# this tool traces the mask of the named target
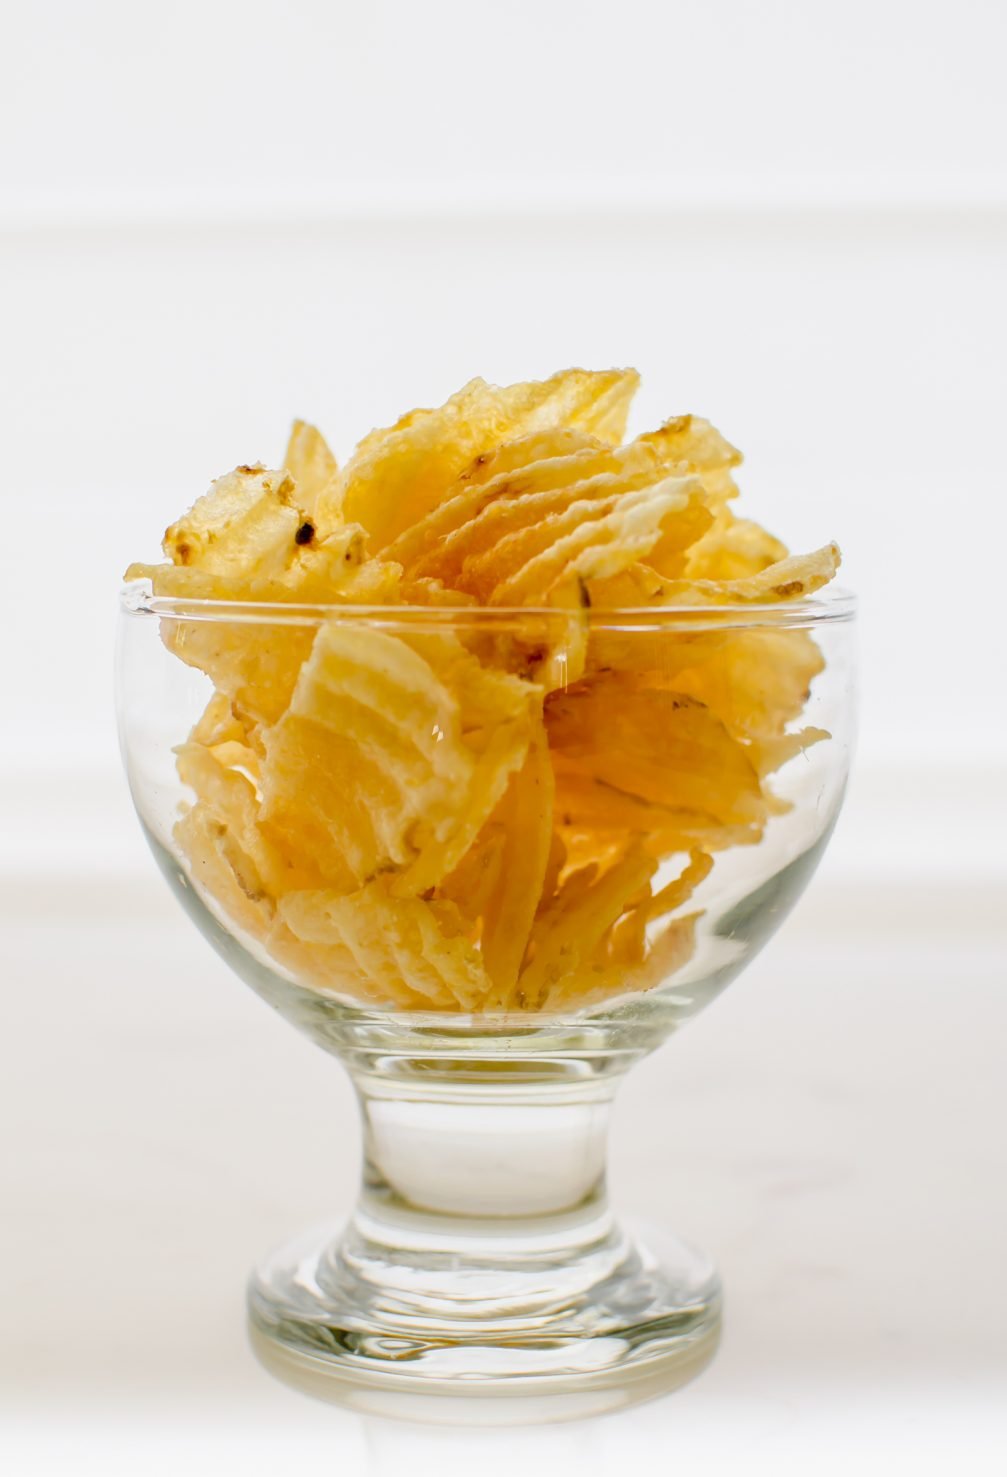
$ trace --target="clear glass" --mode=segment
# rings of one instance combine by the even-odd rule
[[[587,678],[564,680],[585,667],[584,624],[564,612],[532,610],[260,606],[158,599],[136,585],[124,591],[116,661],[121,743],[136,810],[161,872],[209,942],[266,1002],[343,1063],[356,1087],[364,1130],[360,1199],[345,1228],[323,1227],[268,1257],[251,1277],[249,1307],[254,1344],[271,1369],[303,1386],[372,1409],[399,1409],[419,1393],[474,1400],[518,1395],[549,1417],[624,1403],[681,1382],[711,1357],[720,1327],[720,1283],[707,1259],[666,1234],[630,1235],[611,1212],[605,1186],[607,1128],[614,1095],[626,1072],[720,993],[784,920],[818,863],[840,808],[850,761],[855,717],[852,597],[840,591],[777,606],[591,611],[587,623]],[[423,969],[391,977],[363,953],[291,936],[267,884],[250,885],[240,866],[225,884],[190,839],[207,795],[178,754],[206,713],[215,688],[194,662],[239,647],[271,674],[333,630],[361,641],[374,630],[408,646],[420,637],[451,638],[483,662],[518,648],[550,663],[550,761],[557,780],[555,828],[564,829],[564,876],[611,877],[606,860],[585,865],[580,796],[585,765],[593,764],[591,804],[615,791],[618,803],[592,815],[612,856],[649,855],[648,911],[630,905],[607,930],[601,894],[575,927],[600,935],[576,968],[552,961],[546,985],[487,993],[464,1005],[436,990],[416,1007]],[[745,748],[745,762],[773,776],[753,783],[767,803],[711,822],[701,805],[719,803],[731,747],[698,753],[676,725],[709,702],[721,717],[766,701],[765,688],[777,680],[801,683],[784,733]],[[284,836],[313,882],[320,855],[298,809]],[[690,800],[653,818],[637,793],[675,785],[680,770]],[[655,776],[643,773],[633,734],[644,727],[668,738]],[[611,668],[648,673],[644,691],[623,704],[604,685]],[[255,764],[218,735],[250,796],[258,796]],[[478,923],[458,945],[478,960],[488,935]],[[394,719],[406,730],[430,717],[419,699]],[[503,853],[503,878],[529,864],[519,852]],[[532,939],[520,978],[529,980],[542,942]],[[712,772],[715,800],[696,799]],[[681,882],[698,848],[709,856]],[[319,787],[318,811],[334,803]],[[814,729],[814,743],[789,737]]]

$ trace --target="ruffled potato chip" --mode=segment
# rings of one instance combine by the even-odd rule
[[[837,544],[831,543],[809,554],[784,558],[744,577],[726,580],[702,579],[666,580],[653,602],[668,606],[680,605],[693,607],[707,605],[764,602],[784,602],[810,596],[834,578],[840,563],[840,554]]]
[[[495,475],[477,475],[486,468],[473,469],[459,478],[443,502],[389,545],[386,556],[401,562],[408,573],[426,573],[455,582],[469,559],[492,546],[499,535],[536,524],[542,516],[562,510],[578,499],[589,498],[598,478],[609,476],[606,493],[634,487],[633,475],[653,469],[653,457],[634,467],[627,467],[625,454],[581,433],[550,432],[504,444],[488,462]],[[614,480],[622,472],[622,482]]]
[[[438,410],[411,416],[385,433],[373,433],[349,462],[334,491],[319,498],[319,516],[325,521],[341,513],[350,521],[360,522],[369,532],[373,549],[380,550],[439,503],[455,479],[479,456],[512,437],[554,426],[570,426],[616,442],[621,437],[629,404],[639,380],[634,371],[591,372],[571,369],[544,381],[498,388],[476,378]]]
[[[258,942],[264,939],[272,923],[274,904],[264,890],[254,864],[241,847],[230,824],[216,815],[208,804],[196,804],[184,813],[175,824],[173,835],[181,853],[188,861],[194,885],[213,910],[220,912],[236,926]]]
[[[259,464],[239,467],[215,482],[184,516],[166,530],[162,545],[165,555],[176,565],[195,567],[214,575],[241,577],[251,569],[261,574],[271,572],[277,561],[283,561],[288,548],[292,548],[303,515],[292,503],[294,482],[285,472],[268,470]]]
[[[336,459],[321,433],[313,426],[301,420],[294,421],[284,458],[284,468],[294,480],[298,504],[308,515],[312,514],[319,499],[337,479],[338,469]]]
[[[332,624],[320,628],[287,710],[265,737],[262,816],[295,847],[318,857],[325,869],[347,867],[359,884],[392,867],[401,871],[395,886],[403,893],[424,891],[450,872],[468,849],[526,755],[539,696],[535,687],[511,675],[486,670],[451,637],[417,637],[411,641],[376,630]]]
[[[712,526],[690,547],[681,572],[687,580],[728,581],[742,579],[756,574],[788,557],[786,546],[753,521],[736,518],[730,510],[725,508],[718,513]]]
[[[739,494],[731,471],[742,462],[742,455],[708,421],[692,414],[670,418],[656,431],[640,436],[640,441],[653,447],[668,469],[681,475],[690,474],[698,475],[711,502],[719,507]]]
[[[309,853],[293,851],[280,845],[262,822],[260,799],[259,758],[251,748],[232,742],[210,748],[191,741],[178,748],[178,774],[213,816],[222,822],[247,859],[247,875],[256,896],[274,900],[288,890],[322,885],[324,880]],[[346,884],[352,886],[352,877],[344,873]]]
[[[779,738],[804,709],[814,678],[824,669],[821,649],[805,630],[738,630],[707,640],[701,638],[688,644],[688,656],[670,680],[676,689],[703,702],[735,737],[750,739]]]
[[[516,1002],[523,1009],[540,1008],[558,982],[567,976],[578,973],[595,954],[605,936],[621,916],[649,892],[649,884],[658,863],[637,845],[600,876],[593,865],[571,875],[533,926],[530,942],[530,960],[520,975],[515,988]],[[500,1003],[511,1004],[509,997]]]
[[[280,917],[276,915],[261,941],[271,959],[289,973],[296,982],[328,994],[381,1008],[422,1009],[427,1005],[424,998],[404,986],[393,988],[377,982],[361,969],[350,949],[340,942],[305,941],[297,936]]]
[[[524,766],[512,776],[497,811],[502,838],[495,888],[490,889],[480,912],[482,917],[481,948],[483,964],[496,990],[507,999],[515,984],[544,887],[552,849],[552,817],[554,784],[544,729],[539,728],[529,747]]]
[[[565,694],[555,694],[547,707],[546,722],[551,750],[563,762],[564,774],[577,775],[667,811],[692,813],[728,827],[760,825],[766,817],[759,777],[745,749],[707,706],[687,693],[649,686],[645,680],[614,673],[592,678]],[[557,806],[563,808],[563,780],[558,781]]]
[[[371,605],[397,603],[401,596],[400,567],[365,557],[363,532],[357,526],[343,526],[324,539],[314,539],[313,527],[297,520],[297,529],[312,527],[312,537],[298,542],[288,526],[278,530],[264,568],[259,566],[222,573],[199,565],[131,565],[127,577],[150,579],[153,594],[185,601],[226,601],[241,605],[250,603]],[[272,723],[287,709],[301,666],[311,652],[314,632],[306,622],[249,624],[237,611],[234,622],[167,616],[162,621],[162,638],[178,658],[208,674],[218,691],[227,696],[240,711],[256,722]]]
[[[404,994],[412,1008],[470,1010],[479,1005],[489,986],[479,953],[468,937],[464,917],[452,902],[392,897],[387,878],[377,878],[357,893],[303,892],[289,894],[280,905],[281,920],[299,940],[329,947],[336,943],[347,949],[375,992],[393,1003],[401,1003]]]

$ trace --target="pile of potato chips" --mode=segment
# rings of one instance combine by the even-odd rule
[[[207,902],[302,984],[369,1006],[422,1011],[565,1011],[662,983],[691,957],[697,914],[686,907],[721,849],[756,843],[781,808],[767,777],[824,732],[793,729],[823,658],[806,631],[700,621],[694,630],[604,618],[607,610],[745,606],[809,596],[836,573],[836,546],[796,559],[758,524],[734,516],[736,452],[707,421],[687,415],[622,444],[637,373],[572,371],[502,389],[475,379],[438,410],[416,410],[365,438],[342,470],[317,430],[296,422],[282,470],[244,465],[220,479],[164,536],[165,565],[132,565],[126,578],[148,578],[159,597],[295,607],[269,613],[194,606],[162,618],[162,637],[178,658],[208,674],[216,692],[178,754],[178,773],[193,796],[174,835]],[[321,605],[323,614],[301,618],[296,607]]]

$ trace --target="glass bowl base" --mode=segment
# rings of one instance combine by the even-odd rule
[[[252,1347],[260,1361],[276,1377],[310,1395],[372,1414],[434,1423],[481,1424],[558,1421],[602,1413],[664,1394],[694,1377],[713,1358],[720,1332],[720,1289],[716,1272],[705,1258],[674,1238],[651,1231],[640,1241],[610,1223],[572,1256],[562,1234],[535,1248],[485,1247],[481,1256],[411,1248],[390,1251],[367,1239],[358,1214],[340,1237],[325,1227],[279,1249],[263,1262],[250,1281],[248,1298]]]

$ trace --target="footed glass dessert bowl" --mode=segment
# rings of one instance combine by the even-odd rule
[[[363,1173],[358,1202],[345,1227],[317,1230],[267,1256],[250,1280],[248,1299],[254,1342],[268,1365],[300,1384],[371,1408],[420,1393],[541,1399],[561,1414],[625,1402],[681,1382],[703,1365],[717,1343],[721,1290],[712,1263],[665,1234],[637,1240],[614,1215],[606,1193],[606,1138],[613,1096],[628,1070],[723,991],[783,921],[816,867],[841,804],[850,759],[853,712],[852,597],[833,591],[776,604],[570,611],[561,609],[306,606],[160,598],[138,584],[124,591],[117,661],[121,743],[137,812],[161,871],[205,938],[270,1006],[344,1064],[358,1093],[363,1129]]]

